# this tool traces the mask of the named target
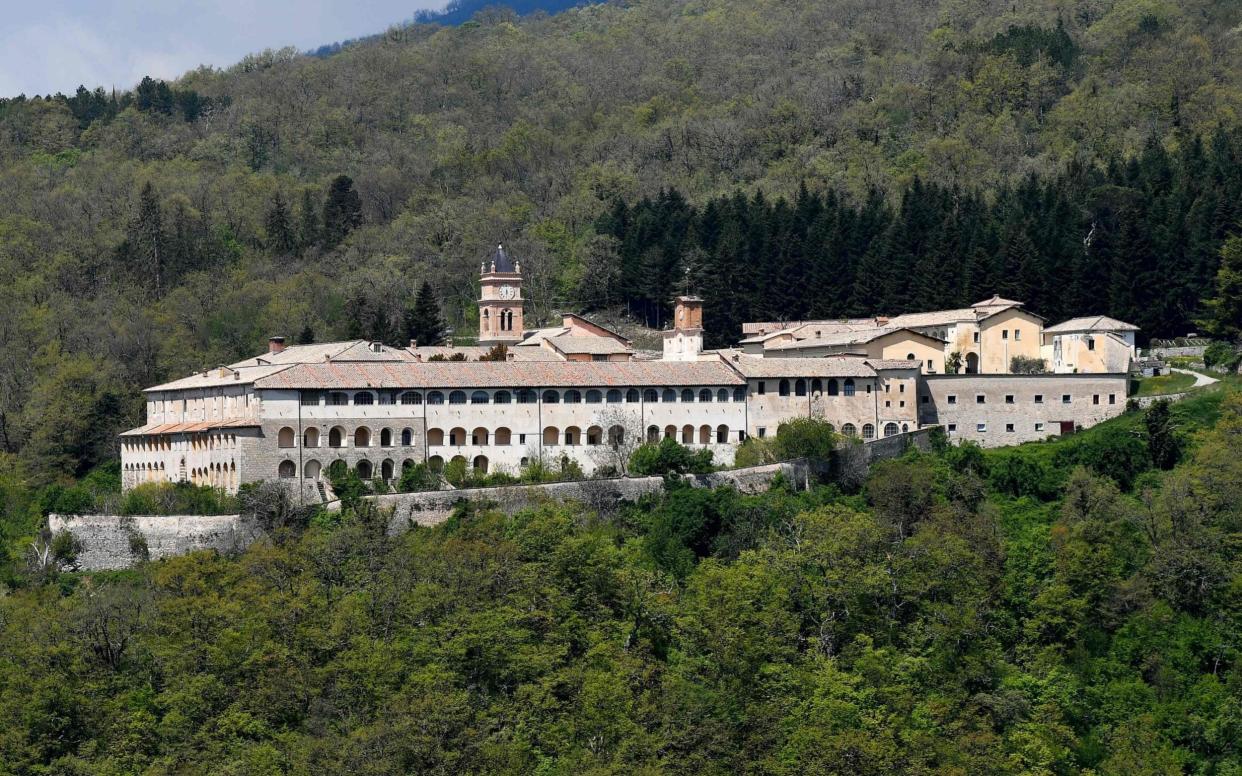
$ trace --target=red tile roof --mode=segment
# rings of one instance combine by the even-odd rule
[[[256,381],[256,387],[262,389],[282,389],[441,388],[558,387],[701,386],[742,385],[745,381],[720,361],[674,362],[631,362],[539,362],[329,363],[300,365]]]

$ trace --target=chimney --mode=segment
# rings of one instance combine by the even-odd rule
[[[286,338],[282,336],[273,336],[269,338],[269,353],[276,354],[283,352],[286,348]]]
[[[409,347],[412,349],[418,349],[418,344],[417,339],[411,338],[409,342]]]

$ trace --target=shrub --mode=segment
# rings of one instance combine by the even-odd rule
[[[802,458],[830,459],[839,439],[831,424],[821,419],[813,418],[797,418],[779,424],[774,442],[774,451],[779,460]]]
[[[670,438],[666,438],[657,444],[647,443],[637,448],[631,456],[629,464],[629,472],[640,475],[703,474],[712,470],[712,452],[707,449],[692,451]]]
[[[1047,362],[1043,359],[1016,355],[1011,358],[1010,367],[1010,371],[1015,374],[1043,374],[1047,372]]]
[[[1230,343],[1222,341],[1213,341],[1205,350],[1203,358],[1205,366],[1220,368],[1226,371],[1234,371],[1242,360],[1242,351]]]
[[[120,503],[119,513],[123,515],[211,515],[237,513],[240,508],[238,498],[229,495],[222,489],[182,482],[178,483],[148,483],[136,486],[125,494]]]
[[[776,455],[769,440],[749,436],[736,450],[733,464],[738,467],[750,467],[774,463],[777,459]]]
[[[397,484],[397,491],[404,493],[439,489],[440,484],[440,477],[425,463],[418,463],[403,469],[401,476]]]

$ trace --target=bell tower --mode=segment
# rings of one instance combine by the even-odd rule
[[[673,329],[663,332],[663,361],[693,361],[698,359],[703,349],[703,300],[698,297],[686,295],[675,298]]]
[[[479,332],[478,341],[479,345],[512,344],[521,340],[523,335],[523,314],[522,281],[520,263],[511,259],[502,246],[498,245],[490,259],[482,264],[480,278],[479,317]]]

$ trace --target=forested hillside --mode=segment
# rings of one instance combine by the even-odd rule
[[[287,526],[235,559],[204,551],[115,575],[33,574],[0,601],[0,773],[7,774],[663,774],[960,774],[1146,776],[1237,774],[1242,767],[1242,568],[1239,563],[1242,409],[1238,394],[1217,393],[1123,417],[1058,442],[987,453],[968,445],[884,462],[857,494],[826,487],[798,494],[781,485],[760,496],[674,487],[660,497],[598,513],[578,506],[550,505],[511,517],[485,509],[465,511],[445,525],[388,538],[385,518],[364,507]]]
[[[651,325],[660,322],[663,300],[686,283],[711,296],[708,325],[717,341],[732,339],[745,316],[902,311],[1003,291],[1052,316],[1099,311],[1137,320],[1152,335],[1186,333],[1217,264],[1220,240],[1236,223],[1239,198],[1238,110],[1242,107],[1242,7],[1225,0],[1081,0],[1072,4],[901,0],[652,2],[595,5],[525,20],[491,10],[462,28],[410,25],[325,58],[267,51],[226,70],[191,72],[172,85],[148,80],[130,92],[0,100],[0,276],[0,393],[0,444],[39,478],[84,471],[110,455],[116,430],[139,422],[136,387],[255,352],[267,335],[399,337],[416,288],[431,280],[452,324],[471,330],[476,268],[489,247],[502,240],[524,261],[532,322],[558,309],[627,308]],[[695,214],[674,215],[642,200],[675,190]],[[739,266],[746,271],[727,297],[721,286]]]

